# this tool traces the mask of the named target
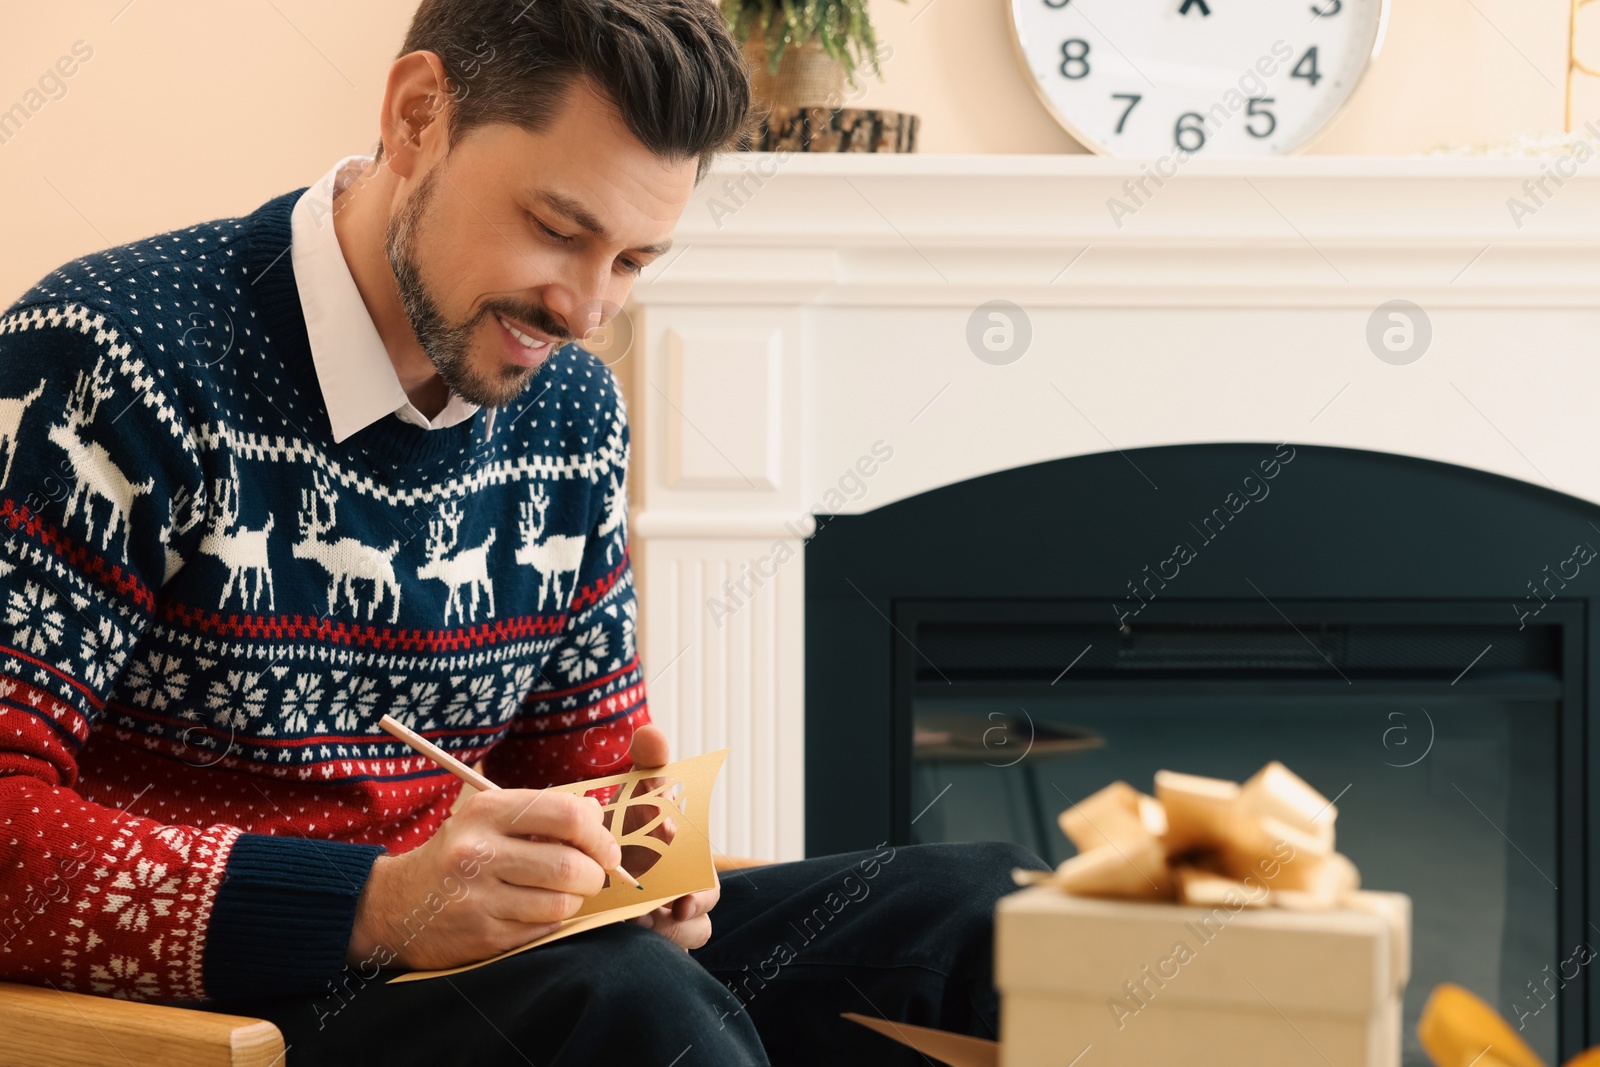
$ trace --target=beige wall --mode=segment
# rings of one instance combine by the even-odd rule
[[[0,36],[0,111],[44,98],[26,94],[81,40],[93,53],[0,149],[0,194],[5,205],[5,256],[0,262],[0,307],[53,267],[87,251],[204,219],[246,212],[271,196],[312,181],[341,154],[371,150],[383,78],[412,9],[405,0],[89,0],[13,9]],[[1407,153],[1449,142],[1560,128],[1567,0],[1396,0],[1386,50],[1347,111],[1314,150],[1335,153]],[[1014,56],[1003,0],[871,0],[880,40],[894,49],[882,81],[855,99],[860,105],[915,110],[922,118],[921,152],[1034,153],[1081,151],[1040,106]],[[1588,86],[1578,115],[1600,117],[1600,86]],[[1600,53],[1600,8],[1593,8],[1585,39]]]
[[[338,156],[371,150],[385,72],[403,34],[411,4],[376,0],[133,0],[94,0],[81,4],[20,6],[0,36],[0,109],[10,108],[79,39],[93,47],[93,57],[66,81],[67,93],[33,114],[19,134],[0,145],[0,194],[7,218],[6,254],[0,264],[0,305],[8,303],[51,268],[87,251],[210,218],[246,213],[273,195],[313,182]]]

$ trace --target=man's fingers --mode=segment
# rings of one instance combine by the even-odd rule
[[[673,917],[681,922],[686,921],[694,916],[696,912],[695,902],[692,896],[679,897],[673,904]]]
[[[485,810],[492,825],[506,835],[514,837],[534,836],[564,842],[588,855],[600,866],[608,868],[620,861],[620,852],[614,837],[604,824],[600,803],[592,798],[553,790],[505,789],[476,794],[465,803],[477,805],[474,810]]]
[[[663,766],[669,762],[667,734],[656,724],[646,724],[636,729],[630,741],[630,756],[634,766],[646,768]]]
[[[494,917],[507,922],[527,926],[557,924],[575,914],[587,899],[583,896],[523,886],[507,885],[502,899],[494,905]],[[533,931],[531,936],[542,936],[545,931]]]
[[[492,920],[488,935],[495,946],[491,954],[495,954],[519,947],[556,931],[560,926],[560,922],[527,922],[496,916]]]
[[[671,902],[674,917],[680,920],[686,920],[700,914],[705,914],[712,910],[720,899],[720,882],[716,888],[684,895]]]
[[[652,927],[657,932],[667,937],[682,948],[693,949],[703,946],[709,939],[712,928],[711,916],[704,914],[699,914],[686,921],[675,920],[670,914],[663,918],[657,917]]]
[[[591,896],[605,886],[606,873],[592,857],[567,844],[553,841],[527,841],[517,837],[500,841],[493,872],[499,880],[513,886],[544,889],[582,897]]]

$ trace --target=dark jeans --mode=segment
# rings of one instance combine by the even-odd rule
[[[926,1067],[923,1056],[840,1016],[847,1011],[992,1038],[997,1037],[998,999],[992,976],[994,909],[998,898],[1016,890],[1011,868],[1047,869],[1047,864],[1022,846],[992,842],[924,844],[851,852],[724,873],[707,945],[687,952],[662,935],[633,923],[613,923],[464,973],[412,983],[382,984],[399,971],[387,970],[347,994],[207,1003],[195,1006],[272,1020],[285,1035],[287,1067],[352,1063],[564,1067],[626,1062],[632,1067],[871,1064],[875,1067]]]

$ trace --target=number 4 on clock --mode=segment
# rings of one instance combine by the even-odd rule
[[[1322,76],[1318,71],[1318,50],[1316,46],[1312,46],[1304,53],[1291,72],[1291,76],[1307,80],[1314,88]]]

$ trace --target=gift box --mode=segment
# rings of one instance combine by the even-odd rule
[[[996,912],[995,981],[1001,1000],[1000,1043],[848,1013],[849,1017],[952,1067],[1034,1067],[1104,1063],[1140,1067],[1297,1067],[1399,1067],[1402,1005],[1410,964],[1410,900],[1404,894],[1362,891],[1357,867],[1335,849],[1335,805],[1281,764],[1272,761],[1244,783],[1159,771],[1153,797],[1117,781],[1060,814],[1061,829],[1080,851],[1051,871],[1016,869],[1012,877],[1027,888],[1001,898]]]
[[[1302,911],[1221,904],[1211,907],[1086,898],[1040,884],[1002,898],[997,908],[996,983],[1001,995],[1000,1067],[1085,1063],[1254,1067],[1339,1064],[1343,1067],[1399,1067],[1402,998],[1409,971],[1410,898],[1397,893],[1355,892],[1338,908]]]

